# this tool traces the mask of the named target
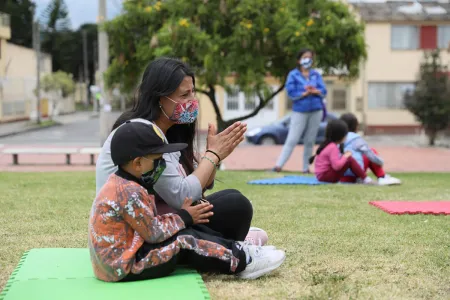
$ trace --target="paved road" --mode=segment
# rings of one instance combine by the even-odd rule
[[[64,125],[41,129],[37,131],[27,132],[3,138],[0,138],[0,144],[9,145],[14,144],[18,145],[31,144],[46,145],[50,144],[55,145],[63,145],[70,146],[68,145],[85,146],[99,146],[100,142],[99,121],[98,117],[90,119],[79,121]]]

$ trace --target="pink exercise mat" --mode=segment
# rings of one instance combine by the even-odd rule
[[[389,201],[373,201],[368,203],[377,207],[390,214],[429,214],[440,215],[438,214],[450,215],[450,201],[429,202],[425,202]]]

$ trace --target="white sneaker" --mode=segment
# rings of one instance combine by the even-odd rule
[[[400,185],[402,181],[394,177],[389,176],[391,175],[386,174],[383,178],[378,178],[378,184],[382,186],[395,185]]]
[[[237,242],[239,243],[244,247],[250,246],[250,247],[254,246],[255,247],[260,247],[267,250],[275,250],[276,248],[275,246],[271,245],[266,245],[262,246],[260,245],[256,245],[250,241],[246,240],[242,242]]]
[[[357,181],[357,183],[370,185],[375,184],[371,177],[368,176],[364,179],[358,178]]]
[[[273,250],[257,246],[247,246],[243,249],[250,258],[251,258],[251,262],[247,265],[244,271],[240,272],[237,276],[242,279],[255,279],[260,277],[276,269],[281,266],[284,261],[286,256],[284,251],[280,250]]]

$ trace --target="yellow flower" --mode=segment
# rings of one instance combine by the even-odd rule
[[[151,12],[152,11],[152,7],[151,6],[147,6],[145,9],[146,12]]]
[[[187,19],[185,18],[184,18],[179,21],[179,25],[183,27],[189,27],[189,23]]]
[[[240,23],[240,25],[247,28],[247,29],[251,29],[253,25],[252,26],[252,22],[246,19],[243,19]]]
[[[161,9],[161,1],[157,1],[155,5],[155,9],[158,11],[162,10]]]
[[[284,12],[285,10],[284,6],[283,8],[282,6],[279,10],[281,11],[279,12]]]
[[[300,36],[300,32],[298,31],[296,31],[295,34],[295,36],[299,37]]]
[[[314,23],[315,22],[311,19],[309,19],[306,25],[308,26],[308,27],[313,25]]]
[[[305,31],[305,27],[301,27],[301,30],[302,32]]]
[[[271,30],[268,28],[264,28],[263,32],[264,30],[264,33],[267,33]]]

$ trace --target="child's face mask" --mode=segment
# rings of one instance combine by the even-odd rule
[[[142,182],[144,183],[147,188],[149,187],[153,187],[153,186],[157,181],[166,168],[166,163],[165,161],[162,157],[157,159],[153,160],[153,169],[142,174],[141,177]],[[148,158],[142,157],[145,159],[149,160]]]

